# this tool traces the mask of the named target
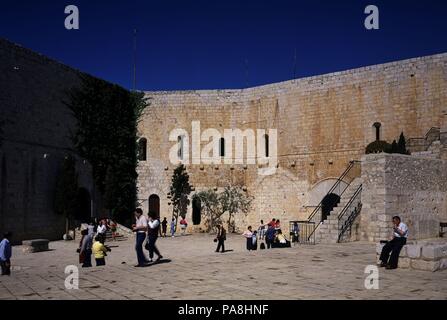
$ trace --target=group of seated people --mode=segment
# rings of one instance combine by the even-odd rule
[[[280,248],[291,247],[291,243],[286,238],[279,226],[279,220],[275,221],[273,218],[272,222],[266,225],[267,230],[259,228],[260,232],[259,240],[263,240],[265,237],[265,244],[261,243],[260,249],[264,249],[266,244],[267,249],[274,248]],[[250,225],[243,234],[247,241],[247,250],[257,250],[257,242],[258,238],[257,231],[252,231],[252,227]],[[260,223],[264,226],[262,222]]]

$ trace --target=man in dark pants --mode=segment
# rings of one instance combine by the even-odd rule
[[[399,216],[394,216],[392,220],[393,222],[393,239],[385,244],[382,250],[380,258],[380,267],[386,267],[386,269],[396,269],[398,266],[398,260],[400,252],[403,247],[406,243],[408,235],[408,228],[406,224],[402,223]]]
[[[133,227],[133,231],[136,232],[136,244],[135,249],[136,249],[138,264],[134,267],[144,267],[144,266],[147,261],[143,251],[143,244],[146,237],[146,231],[148,227],[148,223],[146,218],[143,214],[143,213],[142,209],[138,208],[135,211],[136,224]]]
[[[218,231],[216,238],[217,242],[218,240],[218,244],[215,252],[219,252],[220,248],[222,248],[221,254],[225,252],[225,247],[224,242],[226,239],[226,231],[223,226],[217,226],[218,230]]]
[[[151,212],[149,213],[148,232],[148,241],[149,259],[150,257],[149,262],[153,262],[154,252],[158,256],[156,260],[156,262],[157,262],[163,258],[155,244],[157,240],[160,228],[160,223],[159,219],[156,215],[155,213]]]
[[[265,235],[265,238],[267,249],[269,249],[271,248],[275,238],[275,232],[276,234],[275,226],[269,224],[268,228]]]

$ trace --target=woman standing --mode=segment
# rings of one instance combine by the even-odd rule
[[[246,231],[244,231],[243,235],[246,239],[246,247],[248,251],[251,251],[253,248],[253,242],[252,238],[253,236],[252,227],[250,226],[249,225]]]

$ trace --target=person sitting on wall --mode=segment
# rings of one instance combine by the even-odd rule
[[[380,261],[379,266],[388,269],[396,269],[398,266],[398,260],[400,252],[403,247],[406,243],[408,236],[408,229],[407,225],[402,222],[399,216],[395,216],[392,218],[393,224],[393,236],[392,240],[387,242],[383,248],[380,257]]]

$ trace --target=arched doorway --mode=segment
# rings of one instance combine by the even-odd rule
[[[81,222],[82,223],[86,223],[90,222],[91,218],[91,198],[90,194],[88,190],[84,188],[80,188],[78,191],[78,207],[76,212],[75,219]]]
[[[192,215],[193,225],[200,225],[201,221],[201,202],[200,198],[196,196],[196,197],[193,198],[192,204],[192,208],[193,210]]]
[[[160,217],[160,199],[158,195],[152,194],[149,198],[149,212],[151,212],[155,213],[157,217]]]
[[[340,196],[334,193],[332,193],[325,196],[322,201],[322,209],[321,207],[322,213],[322,221],[326,220],[328,216],[333,209],[333,208],[337,206],[340,201]]]

